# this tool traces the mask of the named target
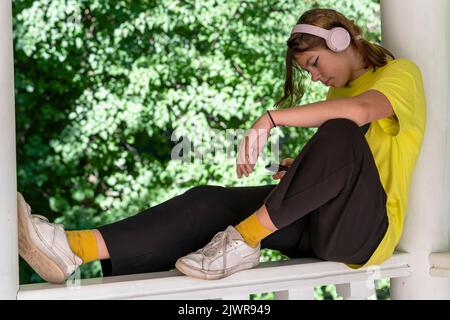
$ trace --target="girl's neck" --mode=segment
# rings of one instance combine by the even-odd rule
[[[351,76],[349,80],[349,82],[350,82],[356,79],[366,72],[370,69],[370,66],[366,68],[365,65],[363,56],[355,49],[352,50],[353,55],[352,60],[350,60],[354,62],[351,67],[352,67]]]

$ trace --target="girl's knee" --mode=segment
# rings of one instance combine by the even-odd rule
[[[198,207],[202,207],[203,208],[216,206],[224,201],[221,201],[223,197],[221,191],[226,189],[222,186],[208,185],[198,185],[187,190],[183,195],[188,198],[190,204],[196,203]]]
[[[362,134],[359,128],[356,123],[350,120],[342,118],[336,119],[331,119],[322,124],[322,125],[316,133],[314,138],[318,147],[323,151],[327,151],[328,150],[331,156],[335,156],[337,152],[342,152],[346,153],[348,150],[352,149],[354,144],[353,141],[359,137],[357,136]]]
[[[194,198],[199,197],[204,200],[210,195],[217,192],[219,188],[224,188],[220,186],[210,185],[197,185],[185,191],[185,193]]]
[[[330,119],[324,122],[318,129],[323,131],[323,130],[335,132],[342,132],[346,130],[358,130],[359,128],[357,124],[353,121],[349,119],[343,118],[336,118],[334,119]]]

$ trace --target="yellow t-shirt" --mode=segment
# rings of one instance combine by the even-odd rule
[[[373,121],[365,134],[366,139],[373,155],[379,174],[381,182],[387,195],[387,212],[389,224],[386,234],[372,256],[364,265],[350,264],[345,264],[353,269],[381,264],[392,256],[401,237],[407,208],[409,187],[424,135],[426,120],[426,103],[421,72],[417,65],[406,59],[390,59],[385,66],[377,68],[375,72],[372,68],[344,87],[338,88],[330,88],[326,100],[355,96],[372,89],[380,92],[385,95],[392,105],[395,114],[394,116]]]

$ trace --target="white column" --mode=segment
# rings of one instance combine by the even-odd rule
[[[450,19],[450,0],[381,0],[382,44],[396,56],[413,60],[422,69],[427,103],[427,126],[421,153],[418,160],[409,195],[408,209],[402,238],[397,249],[412,253],[412,276],[407,278],[391,279],[391,299],[450,299],[450,279],[431,277],[429,271],[430,267],[429,258],[430,253],[450,251],[450,135]]]
[[[12,28],[12,4],[11,0],[1,0],[0,5],[0,116],[0,216],[1,220],[0,225],[0,299],[16,299],[19,284],[18,269],[18,254],[16,200],[16,161],[15,138],[15,119],[14,96],[13,53]]]

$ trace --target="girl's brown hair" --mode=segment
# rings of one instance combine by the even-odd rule
[[[358,35],[362,35],[362,29],[354,23],[354,21],[348,19],[343,15],[335,10],[329,9],[316,8],[305,12],[298,20],[296,24],[309,24],[329,30],[335,27],[344,27],[350,34],[351,38],[351,45],[354,45],[357,51],[363,56],[365,64],[365,68],[372,67],[374,71],[379,67],[384,66],[387,62],[386,54],[395,59],[394,55],[382,46],[370,42],[363,39],[355,40]],[[318,48],[327,48],[325,39],[313,35],[302,33],[295,33],[287,40],[286,65],[286,75],[284,89],[284,96],[274,104],[275,108],[286,104],[290,107],[298,103],[304,94],[303,81],[308,75],[298,66],[294,58],[294,55],[310,50]]]

